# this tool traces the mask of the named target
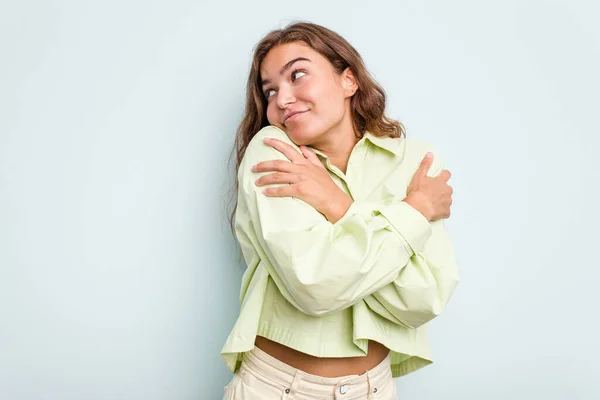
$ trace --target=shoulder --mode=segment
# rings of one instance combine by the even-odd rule
[[[253,143],[259,142],[262,143],[263,139],[267,137],[271,137],[293,144],[285,132],[280,128],[273,125],[269,125],[260,129],[254,136],[250,142],[249,147],[253,145]]]
[[[262,161],[282,159],[280,160],[288,160],[285,155],[272,147],[264,143],[264,139],[268,137],[280,140],[292,146],[301,154],[299,147],[295,145],[283,130],[275,126],[270,125],[262,128],[253,136],[248,145],[242,159],[238,173],[238,179],[243,174],[247,174],[251,166]]]
[[[432,143],[420,138],[414,137],[406,137],[401,139],[404,146],[405,151],[410,153],[427,151],[433,148]]]
[[[401,139],[402,144],[401,145],[403,156],[403,162],[405,162],[415,166],[415,170],[419,166],[424,157],[427,152],[432,152],[434,159],[430,171],[430,175],[436,175],[444,169],[444,164],[439,151],[437,147],[430,142],[425,140],[413,137],[407,137]]]

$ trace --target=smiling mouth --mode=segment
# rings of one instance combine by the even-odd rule
[[[308,110],[304,111],[303,111],[295,113],[288,117],[284,120],[284,124],[286,124],[288,121],[293,120],[300,115],[306,113]]]

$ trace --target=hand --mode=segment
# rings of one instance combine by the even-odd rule
[[[268,196],[279,197],[289,196],[303,200],[325,216],[330,222],[335,223],[344,215],[352,203],[352,199],[336,185],[323,165],[314,152],[304,146],[300,146],[301,154],[289,144],[274,138],[265,138],[264,142],[284,154],[291,161],[275,160],[261,162],[252,167],[253,172],[277,171],[258,178],[255,182],[257,186],[288,183],[290,185],[264,189],[263,193]]]
[[[439,219],[450,217],[450,207],[452,203],[452,197],[453,189],[447,183],[451,176],[451,172],[445,169],[436,177],[429,177],[427,174],[433,162],[433,153],[430,157],[424,157],[418,169],[415,173],[407,190],[407,195],[404,200],[423,214],[428,221],[433,221]]]

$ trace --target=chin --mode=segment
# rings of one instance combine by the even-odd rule
[[[288,135],[291,140],[298,146],[305,145],[309,145],[314,142],[314,141],[318,135],[306,129],[299,128],[293,127],[291,128],[287,126],[284,130]]]
[[[302,145],[307,145],[309,146],[319,140],[323,133],[327,130],[321,129],[323,127],[316,126],[314,119],[312,122],[307,121],[303,121],[303,123],[291,124],[283,129],[294,143],[299,146]]]

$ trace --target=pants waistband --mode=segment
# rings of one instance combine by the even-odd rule
[[[272,381],[289,389],[290,394],[296,391],[300,393],[326,397],[335,394],[335,398],[352,399],[367,399],[370,394],[374,393],[386,383],[393,379],[391,372],[391,357],[389,353],[380,364],[360,375],[349,375],[337,377],[324,377],[308,373],[293,367],[277,359],[255,346],[252,350],[243,354],[242,368],[248,368],[253,371]]]

